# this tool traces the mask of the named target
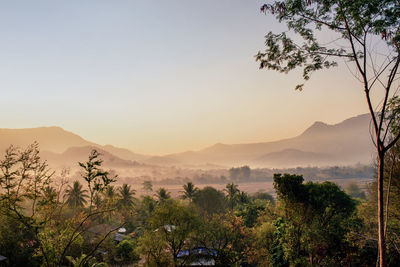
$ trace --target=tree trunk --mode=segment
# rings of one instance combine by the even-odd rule
[[[384,203],[383,188],[384,166],[384,152],[383,152],[381,147],[378,147],[378,161],[379,166],[378,170],[378,182],[377,180],[378,188],[378,222],[379,244],[379,266],[381,267],[385,267],[387,266],[386,261],[386,246],[384,228]]]
[[[384,230],[385,238],[386,240],[388,224],[389,212],[390,194],[390,190],[391,182],[393,174],[395,161],[395,156],[393,151],[391,154],[391,166],[389,174],[386,197],[386,208],[385,206],[386,213]]]

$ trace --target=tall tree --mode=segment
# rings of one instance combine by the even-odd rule
[[[65,192],[65,197],[66,195],[67,199],[66,203],[72,208],[79,208],[84,207],[85,204],[87,204],[87,200],[88,196],[87,193],[88,191],[82,189],[82,185],[78,182],[80,181],[75,181],[72,186],[68,186],[68,187]]]
[[[303,68],[303,77],[305,81],[309,80],[312,73],[316,71],[329,68],[337,65],[335,60],[339,58],[347,59],[353,63],[357,74],[355,76],[361,81],[372,122],[373,132],[378,161],[378,195],[378,223],[380,262],[380,266],[386,266],[386,250],[384,230],[384,212],[383,179],[386,152],[400,139],[400,132],[390,140],[387,133],[390,127],[385,124],[389,100],[397,92],[395,83],[399,76],[398,68],[400,63],[400,10],[398,0],[334,0],[330,1],[320,0],[285,0],[262,5],[261,11],[275,15],[280,22],[285,22],[289,29],[303,40],[298,43],[284,32],[277,34],[270,32],[266,35],[266,50],[256,55],[256,60],[260,62],[260,69],[266,68],[286,73],[297,68]],[[316,32],[321,30],[330,31],[338,38],[333,42],[327,42]],[[374,102],[373,96],[383,94],[383,99]],[[299,84],[295,89],[302,90],[304,84]]]
[[[400,238],[398,234],[400,230],[400,178],[400,142],[397,142],[386,156],[385,163],[384,181],[385,191],[385,228],[384,230],[387,244],[388,266],[400,260]],[[366,206],[372,211],[376,211],[377,207],[375,200],[377,196],[377,182],[373,182],[369,188],[369,192],[368,201],[370,205]],[[394,122],[391,128],[391,134],[395,135],[400,129],[399,117],[398,119],[393,119]],[[396,103],[397,110],[391,110],[395,113],[400,114],[398,110],[400,107],[398,106],[400,99],[396,99],[391,104]],[[366,216],[366,220],[372,225],[376,224],[374,220]]]
[[[156,196],[158,199],[158,201],[162,203],[171,198],[170,192],[169,192],[164,188],[163,187],[159,188],[156,192]]]
[[[238,189],[238,185],[233,183],[229,183],[225,186],[227,187],[223,190],[227,193],[227,196],[226,196],[230,206],[230,207],[232,211],[234,207],[237,203],[239,199],[240,194],[240,190]]]
[[[158,254],[156,258],[153,251],[161,244],[163,245],[163,250],[170,255],[170,264],[165,264],[160,266],[180,266],[185,265],[185,263],[181,264],[178,261],[178,254],[184,249],[190,249],[190,239],[191,235],[197,228],[199,224],[199,220],[190,207],[182,205],[175,201],[171,201],[169,202],[165,202],[157,207],[149,219],[148,224],[149,229],[145,233],[143,239],[149,239],[154,241],[152,242],[143,242],[142,247],[142,251],[146,254],[150,254],[155,262],[160,261],[161,255],[163,259],[166,255]]]
[[[130,185],[124,184],[122,186],[118,188],[119,196],[118,204],[123,207],[130,207],[133,205],[134,201],[135,190],[132,189]]]
[[[226,200],[224,194],[220,191],[210,186],[206,186],[197,193],[193,200],[193,202],[197,207],[202,215],[209,216],[213,214],[224,212],[226,208]]]
[[[4,208],[5,215],[19,222],[24,227],[26,231],[32,234],[32,239],[38,246],[43,253],[46,264],[49,265],[49,260],[44,250],[43,243],[39,236],[40,231],[47,222],[47,217],[43,217],[39,215],[40,208],[40,204],[43,200],[43,193],[51,182],[51,178],[54,173],[49,170],[47,163],[41,160],[39,154],[39,147],[37,142],[24,149],[20,149],[10,146],[5,152],[4,158],[0,162],[0,206]],[[25,209],[22,203],[29,203],[27,208]]]
[[[284,259],[290,263],[290,266],[295,265],[303,266],[308,265],[307,262],[312,266],[340,266],[351,263],[350,257],[345,255],[350,251],[350,247],[347,243],[346,236],[359,221],[355,213],[356,209],[356,202],[335,184],[330,182],[317,183],[309,182],[303,184],[303,176],[284,174],[285,175],[274,174],[274,185],[282,211],[282,218],[275,222],[278,231],[279,226],[283,226],[285,231],[280,234],[278,240],[279,246],[274,248],[282,247],[285,255]],[[282,263],[282,257],[278,261]]]
[[[193,201],[193,199],[198,192],[200,190],[191,182],[186,183],[188,184],[183,185],[183,187],[184,191],[179,191],[184,194],[182,196],[183,199],[187,199],[191,201]]]
[[[114,182],[116,177],[110,178],[108,172],[101,169],[102,162],[104,161],[100,158],[101,154],[97,150],[93,149],[89,155],[88,161],[84,163],[80,162],[78,163],[80,167],[85,171],[82,176],[88,185],[89,191],[89,201],[90,199],[89,209],[91,209],[93,205],[93,201],[94,195],[98,192],[102,192],[110,183]]]
[[[43,198],[41,202],[42,206],[43,205],[47,203],[53,203],[57,201],[57,192],[55,188],[51,186],[46,186],[48,187],[45,187],[42,193],[43,197],[42,195]]]

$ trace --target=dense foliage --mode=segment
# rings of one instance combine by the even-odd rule
[[[227,183],[224,191],[208,186],[199,189],[192,181],[183,185],[179,197],[173,198],[165,188],[160,188],[154,193],[148,188],[148,195],[135,197],[135,190],[128,184],[116,185],[114,179],[102,176],[90,190],[89,185],[92,181],[87,167],[91,165],[95,154],[98,161],[96,173],[107,175],[101,168],[101,155],[92,152],[87,162],[82,165],[82,177],[69,177],[65,170],[60,178],[52,173],[40,159],[37,144],[24,150],[10,148],[0,162],[1,207],[0,220],[0,254],[8,258],[0,264],[15,266],[120,266],[124,265],[143,266],[185,266],[202,262],[210,265],[225,266],[327,266],[359,265],[368,266],[375,265],[377,241],[374,237],[376,221],[372,215],[377,207],[372,183],[369,195],[361,197],[363,192],[355,184],[350,184],[345,191],[332,182],[317,183],[312,181],[304,182],[303,176],[295,174],[274,174],[275,197],[263,191],[250,195],[242,191],[236,183]],[[395,154],[392,158],[393,168],[387,170],[386,185],[391,175],[392,188],[390,195],[389,217],[387,221],[389,264],[399,261],[399,204],[398,172],[400,167],[399,152]]]

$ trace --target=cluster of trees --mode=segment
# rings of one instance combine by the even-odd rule
[[[363,165],[359,164],[354,166],[342,166],[320,167],[308,167],[286,168],[275,169],[265,168],[261,168],[253,169],[248,166],[233,167],[226,171],[220,170],[222,174],[218,175],[214,171],[204,171],[203,173],[185,177],[181,177],[167,178],[152,182],[155,184],[162,185],[178,185],[192,181],[197,184],[225,184],[231,182],[239,183],[272,181],[274,173],[286,173],[293,174],[302,173],[306,180],[324,180],[337,179],[360,178],[373,178],[374,172],[374,168],[369,165]]]
[[[229,169],[229,176],[230,180],[234,182],[238,182],[242,181],[244,182],[249,181],[251,174],[251,170],[249,166],[241,166],[243,167],[233,168]]]
[[[305,184],[302,175],[290,174],[274,174],[275,197],[261,191],[252,196],[240,190],[236,183],[228,183],[222,191],[209,186],[200,189],[191,182],[184,184],[178,198],[172,198],[167,189],[161,188],[152,194],[135,198],[135,190],[129,185],[113,186],[118,177],[110,177],[109,173],[101,169],[102,160],[96,150],[91,153],[87,162],[79,164],[82,168],[80,180],[85,182],[74,181],[71,185],[65,182],[66,172],[62,173],[61,177],[53,182],[53,174],[40,159],[38,148],[36,144],[22,150],[11,147],[0,162],[0,212],[0,253],[7,258],[7,264],[14,266],[108,266],[129,264],[143,266],[186,266],[201,259],[220,266],[313,266],[374,265],[377,259],[376,216],[371,216],[376,211],[376,184],[372,184],[367,196],[353,184],[344,191],[334,183],[329,182],[317,183],[310,181]],[[391,185],[386,224],[388,264],[400,261],[400,201],[400,185],[397,178],[400,173],[400,149],[396,146],[385,176],[385,186]],[[152,193],[151,183],[144,182],[142,186]],[[100,232],[93,229],[105,228]],[[123,227],[123,232],[117,233]]]

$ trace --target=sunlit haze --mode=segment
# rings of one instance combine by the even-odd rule
[[[150,154],[163,154],[199,149],[218,143],[246,143],[275,140],[298,135],[315,121],[337,123],[347,118],[367,112],[361,84],[344,68],[314,74],[301,93],[293,89],[301,80],[301,73],[297,72],[288,75],[259,69],[253,55],[264,48],[264,36],[269,30],[283,31],[283,27],[271,17],[260,13],[260,7],[265,1],[222,0],[180,1],[111,1],[107,0],[77,1],[27,1],[5,1],[0,4],[0,86],[2,94],[0,100],[0,128],[24,128],[44,126],[58,126],[99,144],[108,144],[128,148],[135,152]]]

